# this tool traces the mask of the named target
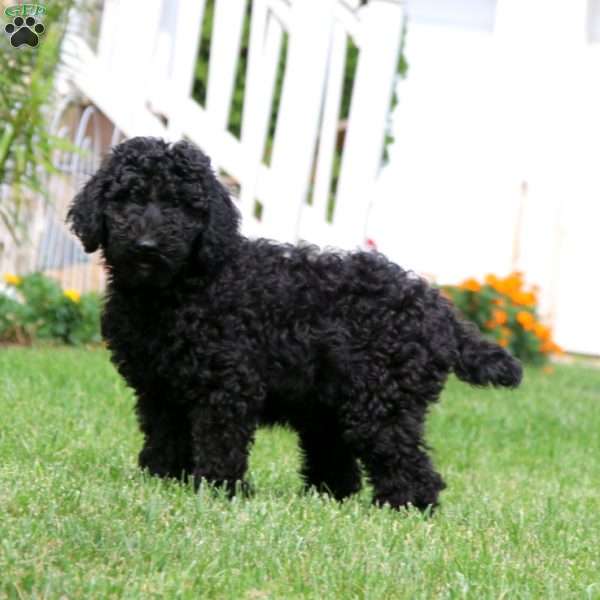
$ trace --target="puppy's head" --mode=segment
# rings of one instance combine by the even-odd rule
[[[74,199],[67,217],[75,234],[81,239],[87,253],[101,248],[107,265],[114,280],[127,287],[146,286],[165,287],[186,265],[195,264],[208,272],[226,259],[228,252],[237,239],[239,215],[227,192],[214,175],[209,160],[196,146],[184,141],[171,145],[159,139],[137,137],[116,146],[99,169]]]

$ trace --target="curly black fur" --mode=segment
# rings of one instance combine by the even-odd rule
[[[239,234],[237,210],[211,169],[208,157],[187,141],[171,145],[153,138],[134,138],[118,146],[74,200],[68,217],[88,252],[101,247],[110,279],[101,328],[117,368],[137,395],[137,412],[145,440],[138,463],[155,475],[204,479],[234,491],[236,482],[243,482],[250,446],[256,429],[260,424],[286,423],[298,432],[303,455],[302,473],[306,483],[342,499],[360,489],[360,459],[374,488],[374,501],[399,507],[411,504],[422,509],[435,506],[444,483],[432,467],[423,438],[427,405],[437,400],[450,372],[475,385],[517,386],[521,378],[521,365],[502,348],[481,338],[477,330],[460,320],[447,300],[425,282],[376,253],[321,252],[312,246],[281,245],[265,240],[250,241]]]

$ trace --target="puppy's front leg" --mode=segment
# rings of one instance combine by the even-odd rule
[[[143,448],[140,452],[138,460],[141,469],[147,469],[150,474],[162,477],[171,477],[185,480],[192,470],[192,459],[190,426],[187,416],[180,406],[169,404],[168,399],[142,392],[138,397],[136,408],[140,427],[145,439]]]
[[[255,419],[245,411],[246,404],[241,403],[235,404],[227,393],[219,390],[212,392],[204,403],[193,410],[191,416],[192,451],[194,484],[197,488],[203,480],[225,489],[230,497],[236,493],[236,485],[240,486],[243,492],[248,492],[248,486],[244,480],[248,464],[248,457],[257,424]]]

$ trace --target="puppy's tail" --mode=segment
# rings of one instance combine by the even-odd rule
[[[489,385],[513,388],[518,386],[522,379],[522,368],[520,362],[502,347],[483,338],[475,325],[463,321],[457,318],[455,322],[455,329],[458,346],[458,358],[454,365],[454,372],[460,379],[468,383],[479,386],[485,386]]]

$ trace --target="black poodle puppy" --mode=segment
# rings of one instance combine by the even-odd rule
[[[518,386],[522,375],[520,364],[501,347],[482,338],[476,328],[459,319],[449,302],[423,280],[374,252],[321,252],[313,246],[282,245],[266,240],[248,240],[238,232],[239,215],[229,196],[212,171],[209,159],[196,147],[184,141],[171,145],[154,138],[133,138],[116,147],[74,200],[67,216],[88,253],[101,247],[110,279],[101,327],[116,367],[136,393],[139,424],[146,439],[138,463],[156,476],[191,477],[196,484],[204,479],[234,492],[238,481],[242,488],[254,432],[260,424],[286,423],[298,432],[303,458],[302,473],[305,483],[342,499],[361,488],[360,460],[373,486],[375,502],[397,508],[411,504],[421,509],[435,506],[444,484],[428,457],[423,436],[428,405],[437,400],[450,372],[472,385]]]

